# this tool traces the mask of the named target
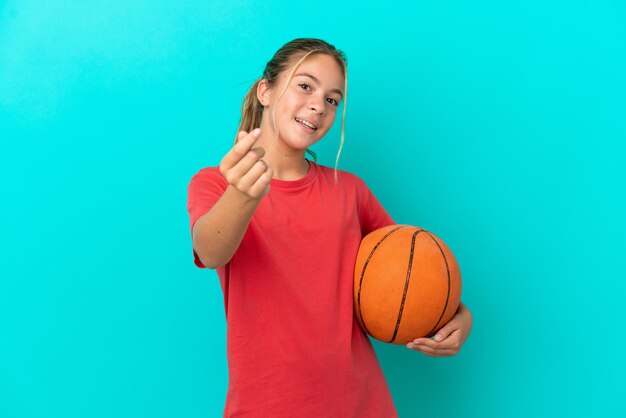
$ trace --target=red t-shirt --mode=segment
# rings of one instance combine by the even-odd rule
[[[338,185],[334,179],[334,169],[309,161],[310,167],[306,176],[295,181],[271,180],[269,193],[261,200],[238,248],[229,263],[217,269],[223,291],[227,326],[227,355],[229,370],[229,382],[224,417],[282,417],[314,418],[327,417],[389,418],[397,415],[388,387],[370,340],[359,327],[353,314],[353,278],[356,255],[362,237],[374,229],[393,224],[393,220],[361,179],[345,171],[338,170]],[[210,209],[229,186],[216,167],[206,167],[193,176],[188,187],[188,208],[192,230],[196,220]],[[195,265],[204,267],[197,254],[193,251]]]

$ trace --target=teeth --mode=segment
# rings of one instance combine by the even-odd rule
[[[303,124],[312,129],[316,129],[315,127],[308,122],[300,119],[296,118],[296,122],[297,121]]]

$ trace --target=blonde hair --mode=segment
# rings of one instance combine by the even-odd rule
[[[262,77],[256,80],[247,93],[242,103],[241,119],[238,130],[248,132],[261,126],[263,107],[257,97],[257,88],[261,80],[265,79],[270,87],[277,86],[279,75],[288,69],[293,61],[298,60],[292,67],[285,87],[278,97],[278,101],[283,96],[296,70],[307,57],[314,54],[325,54],[335,58],[344,76],[344,91],[340,144],[335,163],[335,181],[337,181],[337,167],[340,154],[343,146],[345,134],[345,120],[348,82],[347,77],[347,59],[344,53],[333,46],[322,40],[313,38],[299,38],[291,41],[281,47],[266,65]],[[275,123],[274,107],[272,107],[271,120],[274,130],[278,136],[278,128]],[[307,149],[306,152],[312,156],[314,161],[317,161],[317,155],[311,150]]]

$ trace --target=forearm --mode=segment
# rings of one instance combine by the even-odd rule
[[[460,300],[458,308],[455,315],[459,315],[464,316],[468,318],[471,323],[473,320],[471,312],[465,304],[461,301]]]
[[[205,266],[211,268],[216,268],[228,263],[239,246],[251,219],[261,199],[253,199],[243,194],[230,185],[209,212],[199,218],[194,225],[193,232],[193,247]]]

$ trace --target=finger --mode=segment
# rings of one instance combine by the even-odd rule
[[[237,188],[242,191],[246,192],[250,190],[264,173],[266,172],[269,166],[266,162],[262,160],[258,160],[250,169],[246,174],[241,177],[237,184]]]
[[[449,339],[450,337],[457,336],[460,330],[458,327],[454,326],[452,327],[446,326],[437,333],[434,338],[419,338],[414,340],[414,342],[421,343],[429,344],[436,343],[440,343],[444,341]]]
[[[260,128],[258,128],[247,134],[244,130],[238,134],[238,141],[224,157],[220,164],[221,168],[226,171],[229,170],[239,162],[251,149],[253,145],[260,136]]]
[[[270,182],[273,176],[273,170],[270,165],[267,170],[264,172],[250,189],[250,194],[254,196],[262,196],[268,193],[270,186]]]
[[[423,354],[433,357],[446,357],[453,356],[457,354],[457,351],[450,349],[442,349],[438,350],[425,347],[421,347],[423,348],[412,348],[412,350],[417,351]]]
[[[413,344],[413,345],[422,347],[426,347],[434,349],[441,347],[441,343],[433,340],[429,338],[419,338],[414,340],[413,341],[413,342],[408,344]]]
[[[228,170],[227,180],[232,181],[238,181],[246,175],[259,160],[264,156],[265,152],[262,147],[256,147],[249,150],[245,156],[232,167]]]
[[[413,349],[419,351],[431,353],[450,351],[455,351],[455,347],[451,347],[445,346],[439,343],[435,343],[436,345],[432,344],[428,344],[420,343],[417,344],[413,342],[406,343],[407,348]]]
[[[439,342],[445,339],[460,327],[454,322],[449,322],[449,323],[438,331],[434,338],[434,340]]]
[[[444,340],[440,342],[437,342],[431,339],[425,338],[427,339],[422,338],[414,340],[413,343],[415,346],[431,348],[432,349],[448,349],[457,350],[461,347],[460,339],[460,335],[458,330],[457,330],[451,334]]]
[[[260,159],[265,155],[265,151],[264,148],[259,146],[260,147],[255,147],[250,150],[250,152],[252,152],[256,154],[259,160]]]

